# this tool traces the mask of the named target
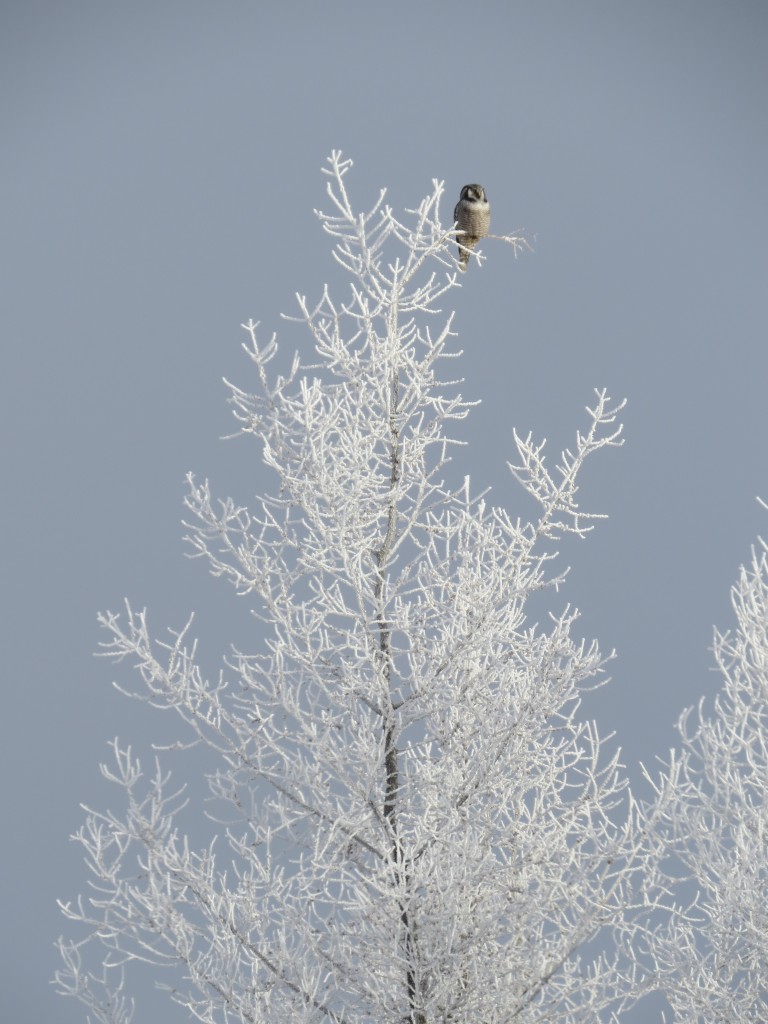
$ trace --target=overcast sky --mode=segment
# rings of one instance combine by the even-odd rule
[[[295,311],[294,292],[318,297],[325,282],[342,283],[312,209],[325,205],[320,167],[333,147],[355,160],[349,189],[361,209],[386,185],[394,208],[414,207],[438,177],[446,182],[445,222],[464,182],[480,181],[490,196],[494,231],[525,230],[534,250],[515,261],[507,247],[486,245],[488,261],[453,293],[464,396],[483,400],[465,427],[456,467],[516,515],[532,511],[504,464],[513,455],[512,428],[548,437],[555,453],[583,426],[595,386],[627,400],[625,448],[596,457],[583,479],[583,508],[611,515],[587,541],[563,550],[573,572],[561,597],[582,609],[582,634],[617,652],[612,684],[589,699],[586,710],[622,747],[632,776],[675,743],[674,723],[682,709],[717,690],[710,649],[713,625],[730,627],[729,588],[767,518],[754,497],[768,494],[767,318],[768,6],[759,0],[454,2],[166,2],[162,0],[4,0],[0,14],[2,324],[4,684],[3,1017],[15,1024],[83,1021],[79,1005],[56,997],[48,981],[57,963],[52,941],[66,926],[54,904],[85,889],[86,869],[69,835],[82,822],[81,801],[103,809],[113,798],[97,771],[115,734],[144,755],[172,723],[117,694],[108,684],[120,671],[91,656],[99,640],[95,612],[130,600],[149,609],[155,633],[183,623],[193,609],[207,665],[254,632],[244,604],[184,553],[181,502],[187,470],[209,477],[216,491],[246,501],[266,484],[253,445],[218,439],[233,429],[221,377],[247,388],[252,378],[239,324],[250,317],[279,332],[286,349],[309,351],[309,337],[279,317]]]

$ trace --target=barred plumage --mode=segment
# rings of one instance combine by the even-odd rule
[[[490,223],[490,207],[483,187],[478,184],[468,184],[462,188],[460,198],[454,210],[454,219],[459,230],[464,233],[456,236],[459,247],[460,270],[465,271],[470,255],[470,251],[474,249],[481,238],[488,234]]]

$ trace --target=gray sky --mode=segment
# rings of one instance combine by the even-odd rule
[[[712,625],[731,626],[729,590],[756,534],[768,527],[754,496],[768,494],[766,379],[768,6],[758,0],[688,0],[472,3],[307,3],[5,0],[0,15],[0,228],[4,370],[2,374],[5,706],[2,749],[5,794],[2,1010],[14,1022],[83,1021],[79,1005],[56,997],[47,982],[58,962],[51,942],[66,927],[53,902],[84,890],[86,871],[69,835],[82,822],[81,801],[101,809],[114,800],[97,771],[116,733],[142,753],[172,733],[172,723],[110,689],[117,670],[95,658],[97,609],[117,610],[124,596],[149,609],[157,635],[195,611],[205,659],[212,668],[229,643],[255,635],[245,607],[201,562],[185,560],[180,522],[184,473],[191,469],[243,502],[264,485],[254,446],[218,438],[233,429],[220,377],[250,385],[239,324],[252,315],[289,348],[308,348],[308,337],[278,316],[295,310],[294,291],[318,297],[324,282],[342,281],[311,210],[326,205],[319,169],[333,147],[356,160],[349,187],[362,208],[386,185],[394,207],[415,206],[436,177],[447,182],[446,222],[462,183],[479,180],[490,194],[495,232],[524,228],[536,250],[515,262],[504,246],[485,246],[488,262],[454,294],[465,396],[483,401],[461,433],[471,445],[457,454],[457,473],[468,472],[516,515],[532,511],[506,468],[513,427],[550,438],[554,454],[571,441],[597,386],[628,399],[625,448],[598,456],[583,480],[583,507],[611,514],[588,541],[564,551],[574,570],[562,598],[581,608],[583,634],[618,652],[612,683],[586,703],[604,732],[615,730],[632,774],[672,745],[677,714],[719,685],[709,668]]]

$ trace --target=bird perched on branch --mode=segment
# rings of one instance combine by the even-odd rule
[[[478,184],[468,184],[462,188],[459,201],[454,209],[454,219],[461,234],[457,234],[456,238],[459,245],[460,270],[465,271],[470,255],[470,251],[474,249],[480,239],[488,234],[490,223],[490,207],[483,187]]]

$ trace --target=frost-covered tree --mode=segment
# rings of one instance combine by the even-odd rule
[[[90,812],[78,836],[94,878],[89,896],[62,908],[85,932],[62,945],[61,989],[84,1000],[95,1020],[115,1024],[131,1017],[117,974],[135,958],[166,967],[170,995],[200,1021],[456,1024],[607,1020],[644,991],[630,942],[648,910],[643,886],[644,842],[616,755],[606,755],[595,725],[578,717],[582,692],[601,682],[604,661],[596,645],[570,636],[576,612],[558,604],[543,628],[528,618],[529,597],[549,586],[554,603],[564,573],[553,570],[552,544],[565,533],[585,536],[594,520],[577,505],[577,480],[585,458],[620,441],[616,407],[599,391],[584,431],[551,472],[540,444],[516,434],[515,477],[538,503],[539,515],[528,524],[491,505],[466,480],[450,486],[451,428],[471,406],[441,374],[451,357],[452,315],[441,316],[437,302],[457,285],[452,228],[440,223],[441,185],[400,221],[380,197],[368,214],[354,212],[344,182],[351,163],[334,152],[327,172],[332,213],[318,215],[352,284],[345,301],[334,301],[326,288],[316,307],[299,299],[301,317],[315,342],[312,366],[295,359],[286,376],[271,376],[276,340],[260,343],[254,323],[246,324],[256,392],[230,388],[241,431],[255,440],[277,485],[250,508],[213,497],[207,483],[188,480],[189,537],[195,551],[251,601],[269,636],[260,653],[234,651],[216,680],[203,677],[187,626],[166,642],[153,642],[144,612],[102,615],[106,654],[135,663],[147,702],[177,712],[195,740],[215,752],[220,766],[207,777],[210,844],[196,847],[178,822],[181,798],[162,766],[148,777],[130,749],[115,742],[115,765],[102,769],[126,794],[123,814]],[[186,817],[202,794],[188,787]]]
[[[763,1024],[768,1018],[768,553],[762,541],[731,591],[738,626],[733,633],[715,633],[714,653],[724,684],[709,713],[703,706],[684,712],[679,724],[683,748],[672,757],[657,787],[661,856],[665,856],[671,884],[686,905],[655,938],[654,949],[665,991],[678,1024]]]

